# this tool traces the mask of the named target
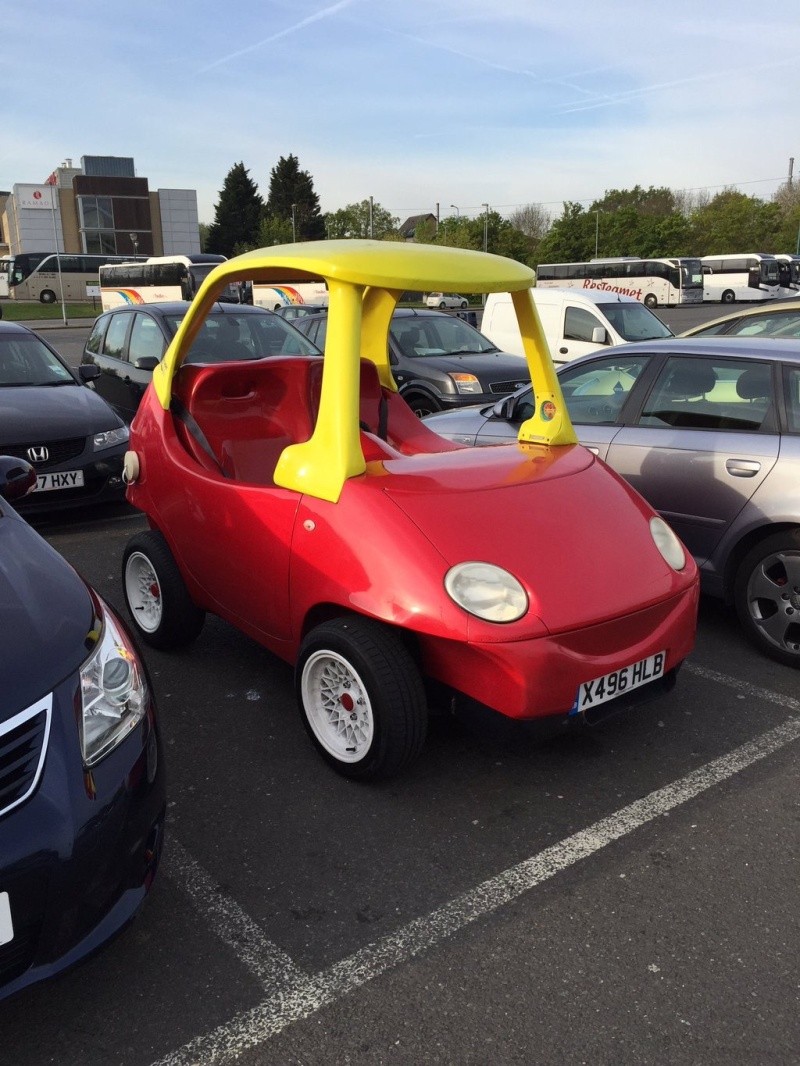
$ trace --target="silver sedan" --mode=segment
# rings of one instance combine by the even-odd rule
[[[559,381],[580,441],[623,476],[667,519],[694,556],[701,570],[703,590],[734,605],[746,634],[763,652],[784,663],[800,668],[800,343],[774,339],[666,339],[609,348],[560,367]],[[472,445],[493,445],[515,441],[520,424],[532,413],[535,400],[530,386],[489,406],[465,408],[428,417],[425,424],[447,438]]]

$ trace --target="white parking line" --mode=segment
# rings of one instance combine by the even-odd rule
[[[473,922],[492,913],[548,879],[742,771],[758,761],[800,738],[800,701],[763,690],[702,667],[691,666],[691,673],[790,709],[798,715],[748,743],[636,801],[481,884],[434,911],[304,981],[292,965],[294,973],[287,986],[278,984],[268,998],[213,1031],[196,1038],[159,1061],[153,1066],[184,1066],[201,1063],[205,1066],[225,1062],[275,1036],[291,1024],[306,1017],[450,937]]]

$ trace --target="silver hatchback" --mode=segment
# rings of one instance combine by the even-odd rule
[[[575,360],[559,368],[559,381],[580,441],[622,475],[664,516],[692,553],[701,570],[703,590],[734,605],[746,634],[763,652],[782,662],[800,668],[800,344],[796,341],[715,338],[671,339],[619,346]],[[515,440],[520,423],[531,414],[534,399],[529,386],[490,406],[466,408],[425,418],[426,424],[446,438],[473,445],[508,443]]]

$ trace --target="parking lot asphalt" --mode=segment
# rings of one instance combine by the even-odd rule
[[[116,942],[79,968],[0,1006],[3,1062],[88,1064],[291,1063],[785,1063],[799,1061],[796,743],[800,732],[797,673],[751,651],[723,606],[704,601],[697,647],[672,694],[595,727],[544,741],[520,731],[492,734],[476,723],[437,719],[420,761],[402,778],[376,787],[344,781],[323,764],[308,743],[295,705],[290,669],[221,621],[211,619],[195,645],[180,653],[145,652],[156,693],[168,759],[168,836],[162,869],[144,914]],[[84,517],[38,522],[40,530],[114,605],[123,607],[119,570],[124,542],[145,521],[121,506]]]

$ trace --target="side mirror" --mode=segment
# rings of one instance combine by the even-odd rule
[[[27,494],[36,486],[37,478],[35,470],[31,464],[24,460],[15,457],[0,455],[0,496],[10,502],[19,499]]]
[[[492,417],[504,420],[511,421],[515,421],[515,414],[516,398],[513,394],[503,398],[495,403],[492,408]]]
[[[600,345],[609,343],[606,329],[602,326],[598,326],[593,328],[591,337],[592,343]]]
[[[86,384],[99,378],[101,374],[100,368],[95,364],[81,364],[78,368],[79,375],[82,381]]]
[[[159,362],[158,358],[151,356],[144,356],[136,359],[133,364],[134,368],[151,372],[158,366]]]

